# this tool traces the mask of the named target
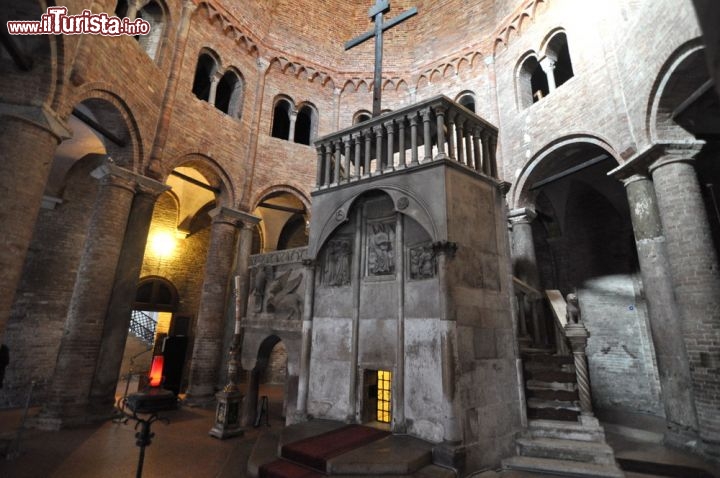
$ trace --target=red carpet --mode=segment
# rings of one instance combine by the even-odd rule
[[[259,474],[260,478],[318,478],[323,477],[329,459],[390,435],[389,432],[359,425],[348,425],[332,431],[284,445],[281,452],[282,458],[297,463],[295,464],[281,459],[262,466]]]
[[[278,459],[270,463],[261,466],[259,470],[259,478],[324,478],[324,474],[303,467],[282,459]]]

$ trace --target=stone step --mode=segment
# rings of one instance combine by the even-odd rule
[[[523,367],[526,372],[530,372],[534,371],[538,372],[547,371],[554,371],[575,374],[575,368],[574,364],[563,363],[559,363],[540,361],[523,361]]]
[[[579,393],[576,391],[550,390],[542,390],[544,389],[537,390],[528,389],[526,392],[526,398],[534,398],[542,400],[576,401],[579,400]]]
[[[557,420],[537,419],[528,421],[527,436],[534,438],[547,438],[564,439],[594,442],[605,442],[605,435],[602,427],[588,425],[577,422],[572,422]]]
[[[392,435],[373,442],[328,460],[326,472],[331,475],[408,475],[432,464],[432,445],[422,440],[406,435]]]
[[[576,421],[580,413],[579,403],[571,401],[549,400],[545,400],[534,398],[527,398],[528,418],[533,419],[544,419],[559,420]]]
[[[626,476],[615,464],[607,465],[601,465],[593,463],[586,463],[571,461],[543,458],[517,456],[502,461],[504,469],[508,469],[542,473],[581,477],[596,477],[619,478]]]
[[[615,464],[614,455],[612,449],[605,443],[566,439],[546,438],[518,438],[516,441],[519,455],[539,458],[546,458],[566,460],[606,465]]]
[[[531,390],[560,390],[572,392],[577,390],[577,384],[575,383],[551,382],[535,380],[526,380],[526,389]]]
[[[549,354],[523,354],[522,356],[523,362],[529,362],[540,363],[538,362],[557,364],[557,365],[566,364],[574,364],[574,360],[572,356],[561,356]]]
[[[577,378],[574,372],[571,373],[567,372],[551,370],[525,370],[525,376],[526,380],[565,383],[576,383]]]

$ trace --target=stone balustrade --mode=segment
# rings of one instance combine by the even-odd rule
[[[317,151],[317,167],[316,188],[320,190],[334,188],[344,184],[412,168],[431,161],[448,160],[457,162],[481,174],[497,178],[496,153],[498,129],[462,106],[443,96],[437,96],[411,106],[391,112],[317,139],[314,144]]]

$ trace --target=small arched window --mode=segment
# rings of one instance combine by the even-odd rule
[[[215,107],[233,117],[239,118],[242,110],[243,87],[243,83],[239,75],[232,70],[228,70],[221,78],[217,86],[215,101]]]
[[[207,53],[201,53],[198,59],[192,90],[196,97],[204,101],[208,101],[209,99],[212,79],[217,69],[217,62],[212,56]]]
[[[554,66],[553,73],[556,87],[560,86],[574,76],[572,64],[569,51],[567,36],[565,32],[559,32],[552,37],[548,43],[546,49],[546,56],[550,58],[554,61]]]
[[[146,21],[150,24],[150,30],[148,34],[144,35],[139,35],[137,38],[139,43],[151,59],[156,60],[157,56],[163,36],[164,29],[165,17],[162,7],[156,1],[150,1],[137,12],[136,18],[140,18]]]
[[[309,105],[303,105],[299,110],[296,118],[294,140],[297,143],[306,145],[310,145],[312,139],[314,139],[317,121],[317,114],[315,109]]]
[[[366,110],[361,110],[357,112],[356,112],[353,118],[353,124],[358,124],[369,120],[373,117],[372,116],[370,112]]]
[[[524,60],[519,69],[518,74],[517,83],[518,102],[521,109],[525,108],[540,100],[549,93],[549,88],[547,78],[537,58],[533,54]]]
[[[459,95],[456,102],[469,110],[474,113],[476,112],[475,99],[475,95],[471,92],[464,92]]]
[[[291,103],[286,99],[279,99],[275,104],[273,114],[272,137],[288,140],[290,132],[290,117],[292,109]]]

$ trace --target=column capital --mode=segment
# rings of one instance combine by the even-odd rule
[[[539,61],[539,63],[545,73],[549,73],[553,71],[555,67],[556,63],[556,60],[550,57],[547,56],[543,56]]]
[[[225,206],[220,206],[208,212],[212,220],[213,223],[225,223],[240,228],[247,226],[247,227],[251,227],[259,223],[261,219],[248,213],[230,208]]]
[[[48,132],[54,136],[59,143],[72,137],[72,133],[67,123],[60,118],[56,112],[52,110],[46,105],[39,106],[31,105],[21,105],[5,103],[0,102],[0,117],[12,117],[40,128]]]
[[[637,174],[646,175],[661,166],[675,162],[690,162],[705,144],[705,141],[699,141],[681,142],[658,142],[651,145],[637,153],[620,166],[607,173],[607,175],[622,181],[631,177]]]
[[[114,163],[114,162],[110,156],[106,156],[105,162],[90,173],[91,177],[98,179],[103,184],[114,186],[126,189],[134,193],[136,189],[138,175],[129,170],[123,168]]]
[[[514,209],[509,212],[508,219],[511,225],[522,224],[529,224],[537,217],[537,213],[534,209],[529,207],[521,208]]]
[[[136,190],[139,195],[146,195],[151,197],[156,198],[163,193],[171,189],[171,186],[160,182],[148,177],[140,175],[137,175],[137,181]]]
[[[649,181],[651,180],[649,176],[645,174],[637,173],[636,174],[632,174],[631,176],[621,179],[620,180],[626,188],[632,184],[636,182],[645,181]]]

